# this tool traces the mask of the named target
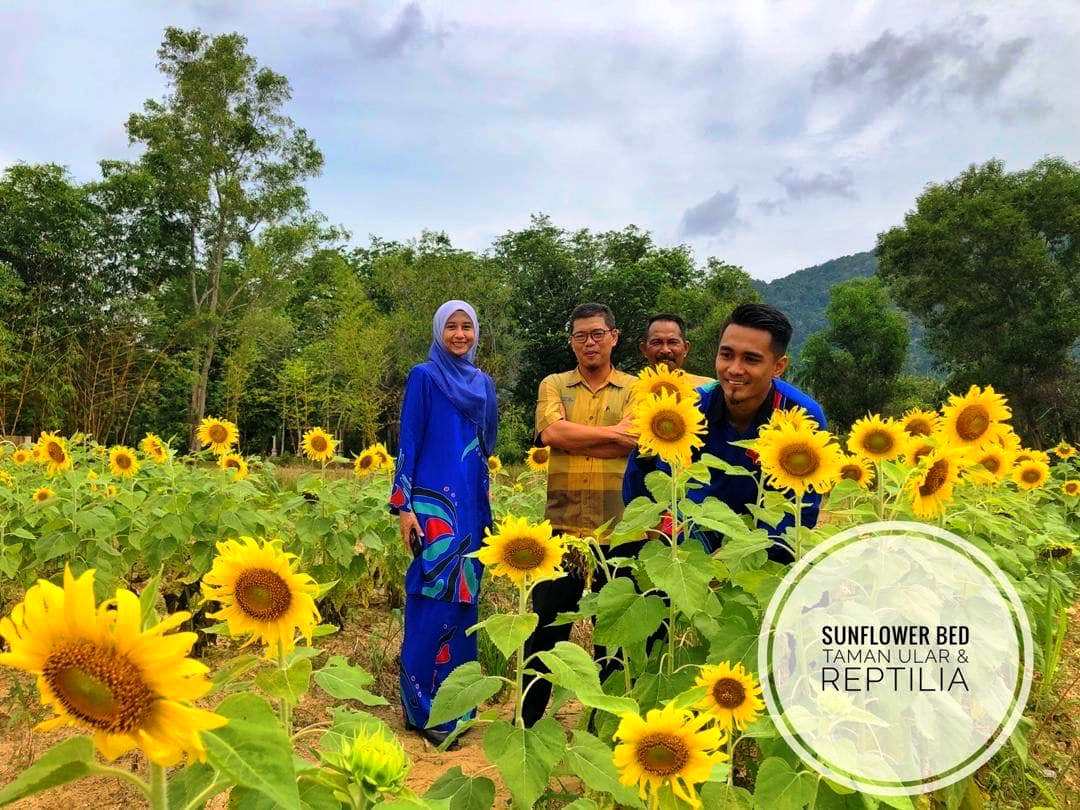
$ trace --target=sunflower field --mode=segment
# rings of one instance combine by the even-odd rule
[[[1054,790],[1029,759],[1029,743],[1059,681],[1069,615],[1079,581],[1080,458],[1066,442],[1046,452],[1024,447],[1011,428],[1009,404],[989,386],[953,395],[940,411],[912,410],[899,420],[868,414],[841,441],[800,410],[777,412],[748,446],[759,462],[755,472],[694,452],[704,428],[693,391],[679,373],[643,373],[636,423],[640,449],[664,462],[645,479],[651,496],[630,502],[621,521],[588,538],[557,535],[542,518],[547,449],[533,448],[523,466],[489,458],[496,523],[477,555],[487,568],[479,660],[461,665],[441,684],[430,714],[432,727],[468,715],[419,773],[415,740],[401,736],[395,687],[335,647],[335,637],[352,633],[359,646],[375,647],[371,608],[390,614],[400,605],[407,555],[386,504],[394,458],[378,443],[347,459],[332,434],[314,426],[302,436],[307,465],[297,476],[243,452],[235,424],[207,418],[198,431],[204,450],[184,456],[152,433],[135,447],[98,445],[91,437],[42,433],[31,446],[5,446],[0,461],[0,573],[5,601],[0,658],[11,698],[43,707],[26,713],[53,745],[0,788],[0,804],[13,803],[87,777],[123,785],[123,796],[155,808],[425,808],[483,810],[495,806],[597,808],[960,808],[1024,806],[1014,784],[1028,785],[1046,806],[1057,805]],[[783,540],[799,557],[846,527],[884,519],[932,522],[973,542],[1005,571],[1023,600],[1035,635],[1037,677],[1027,715],[990,767],[947,789],[914,799],[856,794],[803,766],[763,709],[757,652],[764,609],[788,568],[769,560],[770,531],[788,515],[795,517]],[[594,587],[561,622],[579,623],[578,636],[528,657],[523,644],[538,623],[529,599],[535,584],[563,576],[569,554],[593,561]],[[712,497],[699,504],[687,496],[717,469],[756,478],[758,497],[743,516]],[[527,729],[521,716],[523,694],[539,678],[554,685],[554,700],[545,717]],[[808,492],[826,496],[815,527],[801,526],[801,500]],[[719,533],[724,543],[711,555],[695,538],[699,532]],[[606,650],[604,680],[589,644]],[[621,556],[620,547],[645,539],[639,554]],[[472,754],[452,766],[454,749]]]

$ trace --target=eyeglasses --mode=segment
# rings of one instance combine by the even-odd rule
[[[580,344],[584,344],[590,339],[598,343],[602,340],[607,333],[615,331],[614,329],[595,329],[587,332],[584,331],[571,334],[571,340],[575,343]]]

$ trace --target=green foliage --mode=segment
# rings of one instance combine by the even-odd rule
[[[1080,371],[1070,354],[1080,335],[1080,226],[1074,214],[1080,204],[1080,167],[1059,158],[1046,158],[1025,171],[1008,173],[999,160],[972,167],[950,182],[928,186],[900,226],[882,233],[878,239],[879,271],[902,306],[925,321],[927,344],[955,391],[971,383],[990,384],[1010,398],[1018,433],[1042,442],[1061,436],[1080,437],[1080,412],[1065,392],[1074,390]]]
[[[817,398],[837,433],[846,430],[857,419],[867,414],[881,412],[894,395],[897,379],[903,367],[908,345],[908,332],[905,318],[892,306],[883,282],[876,278],[848,280],[832,288],[827,312],[828,328],[810,336],[801,350],[797,380]]]

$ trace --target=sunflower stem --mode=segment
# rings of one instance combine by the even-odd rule
[[[515,693],[515,719],[518,726],[524,730],[524,722],[522,713],[524,696],[523,682],[524,672],[524,641],[518,645],[517,658]],[[518,616],[525,615],[527,607],[528,590],[523,584],[519,589],[519,605]]]
[[[737,742],[732,729],[728,733],[728,738],[727,743],[729,764],[728,785],[733,787],[734,769],[734,753]]]
[[[679,532],[678,509],[678,496],[679,466],[677,458],[673,458],[671,462],[672,477],[671,482],[672,501],[671,510],[671,534],[669,540],[673,565],[677,564],[678,540]],[[675,629],[675,605],[669,594],[668,599],[669,616],[668,621],[668,644],[667,671],[669,676],[674,675],[676,638]]]
[[[279,702],[280,717],[286,734],[291,738],[292,732],[291,706],[287,698],[282,697]],[[277,662],[285,683],[288,677],[283,644],[279,638],[277,645]]]
[[[882,472],[882,463],[879,461],[875,461],[875,467],[876,475],[878,516],[879,520],[884,520],[884,505],[885,501],[884,486]]]
[[[153,810],[168,810],[167,778],[164,767],[155,763],[151,762],[149,766],[150,784],[149,793],[150,805]]]
[[[801,559],[801,547],[802,511],[803,499],[802,494],[797,495],[796,506],[794,513],[795,541],[794,557],[795,561]]]

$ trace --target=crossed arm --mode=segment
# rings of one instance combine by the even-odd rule
[[[598,458],[625,458],[636,445],[636,438],[630,432],[630,419],[628,415],[615,425],[607,426],[578,424],[567,420],[565,410],[556,388],[545,380],[540,387],[537,410],[537,423],[540,441],[544,444],[570,453]]]

